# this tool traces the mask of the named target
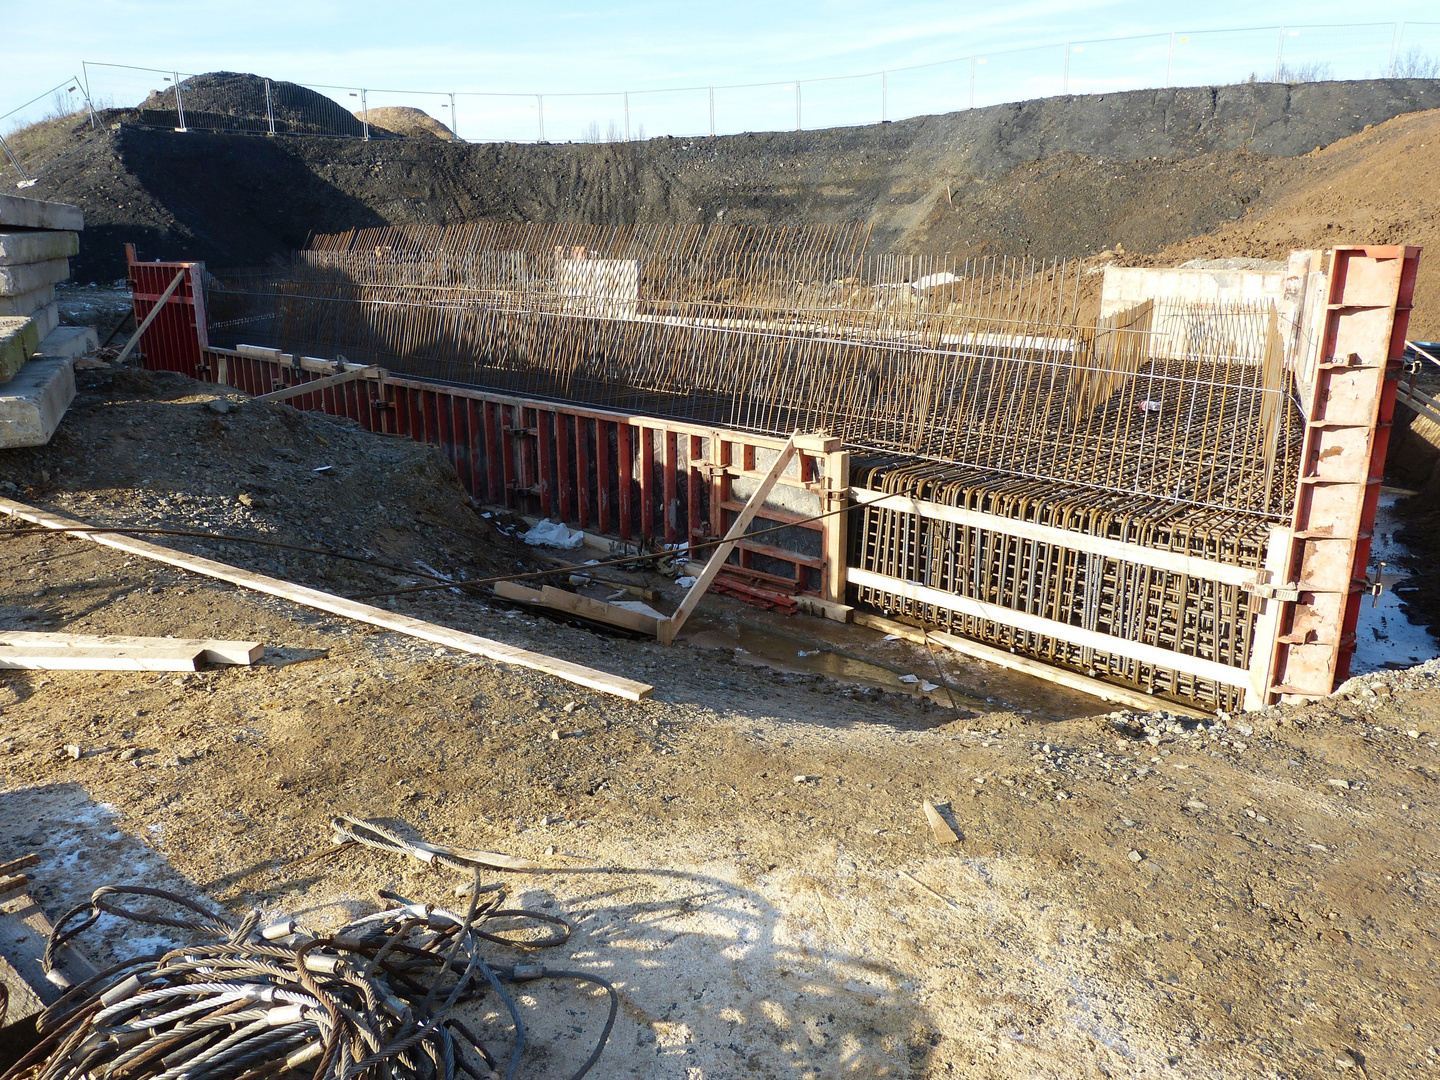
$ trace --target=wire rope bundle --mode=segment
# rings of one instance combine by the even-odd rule
[[[383,908],[328,934],[310,934],[290,918],[265,925],[256,911],[236,922],[172,892],[141,886],[103,887],[58,920],[45,954],[47,971],[58,948],[108,915],[139,925],[170,927],[193,935],[195,942],[118,963],[69,990],[36,1019],[41,1042],[0,1080],[384,1080],[511,1080],[528,1042],[525,1022],[506,985],[542,979],[564,979],[601,988],[609,995],[608,1017],[592,1053],[569,1078],[580,1080],[597,1062],[617,1018],[618,994],[607,981],[587,973],[487,960],[486,946],[537,949],[566,943],[572,927],[558,916],[503,907],[504,891],[480,889],[476,870],[465,915],[382,892]],[[461,1016],[470,1017],[508,1015],[509,1024],[489,1022],[477,1033]],[[513,1043],[503,1064],[486,1042]],[[527,925],[545,933],[524,937]],[[488,998],[482,1009],[465,1008]]]

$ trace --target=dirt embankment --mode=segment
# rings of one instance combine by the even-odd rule
[[[82,204],[89,224],[76,276],[99,279],[120,273],[122,241],[135,240],[150,257],[199,257],[218,265],[260,264],[314,232],[385,223],[452,222],[490,216],[534,220],[810,223],[861,220],[875,224],[874,244],[890,250],[1083,256],[1120,243],[1131,251],[1149,251],[1236,220],[1289,177],[1290,162],[1396,115],[1440,106],[1440,83],[1424,79],[1301,84],[1252,84],[1043,99],[866,127],[593,145],[456,144],[427,139],[360,141],[318,138],[185,134],[123,126],[94,140],[44,174],[32,194]]]

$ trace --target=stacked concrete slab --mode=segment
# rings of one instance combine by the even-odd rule
[[[60,327],[54,287],[69,277],[69,258],[78,253],[84,216],[78,207],[0,194],[0,448],[43,444],[48,441],[76,392],[71,360],[95,348],[96,338],[93,329]]]

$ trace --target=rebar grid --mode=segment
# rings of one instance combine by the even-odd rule
[[[407,374],[772,434],[824,428],[850,445],[1167,502],[1284,519],[1293,498],[1295,462],[1303,426],[1290,373],[1278,358],[1273,308],[1149,303],[1100,321],[1082,319],[1087,301],[1080,264],[1007,259],[969,261],[864,255],[865,230],[858,226],[780,227],[539,225],[485,222],[459,227],[390,227],[317,238],[286,272],[234,275],[211,292],[212,342],[255,344],[382,365]]]
[[[853,517],[851,550],[860,569],[1122,639],[1147,644],[1242,669],[1249,666],[1259,600],[1239,587],[993,531],[916,516],[877,502]],[[1160,508],[1141,498],[1005,477],[972,468],[948,468],[896,458],[871,458],[851,466],[856,485],[925,501],[1256,569],[1263,564],[1268,531],[1263,521],[1251,515],[1174,506]],[[1215,709],[1237,710],[1243,706],[1244,691],[1183,673],[906,598],[885,589],[858,586],[857,603],[894,615],[905,616],[1095,676],[1119,680],[1151,692],[1194,701]]]

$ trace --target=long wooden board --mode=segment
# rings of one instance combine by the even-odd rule
[[[0,632],[0,646],[9,645],[82,646],[124,648],[195,648],[200,650],[200,659],[207,663],[226,665],[250,665],[260,660],[264,654],[264,646],[258,642],[211,639],[184,639],[169,637],[145,637],[118,635],[95,635],[14,631]]]
[[[1044,635],[1145,663],[1186,673],[1227,686],[1247,687],[1249,683],[1248,670],[1143,643],[1104,634],[1073,625],[863,570],[852,568],[847,571],[847,581],[852,584],[886,591],[917,603],[938,607],[1032,633]]]
[[[659,621],[655,617],[549,586],[543,586],[541,590],[535,590],[519,583],[502,581],[494,584],[493,588],[497,595],[525,603],[573,614],[592,620],[651,635],[656,635]]]
[[[0,645],[0,670],[80,670],[193,672],[197,670],[202,651],[199,647],[181,648],[138,648],[132,647],[23,645]]]
[[[650,685],[407,616],[144,541],[114,533],[86,532],[75,534],[97,544],[317,609],[499,662],[534,669],[591,689],[637,702],[654,692]],[[0,497],[0,512],[57,531],[92,528],[84,523]]]

